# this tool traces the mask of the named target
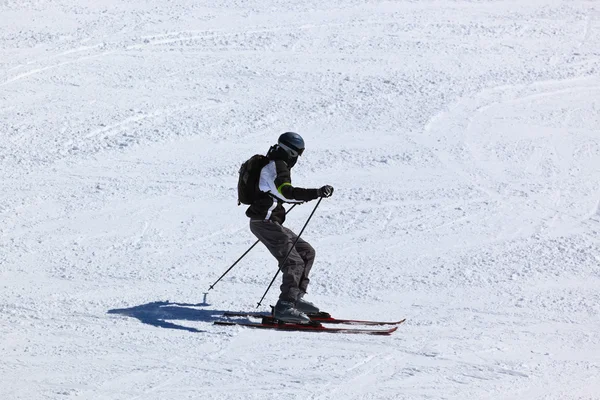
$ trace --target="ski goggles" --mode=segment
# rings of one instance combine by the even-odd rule
[[[291,157],[297,157],[302,155],[304,151],[304,148],[300,149],[296,149],[286,145],[282,143],[277,144],[287,152]]]

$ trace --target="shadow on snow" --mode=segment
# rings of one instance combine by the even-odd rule
[[[138,319],[140,322],[157,327],[180,330],[185,330],[191,332],[206,332],[194,328],[176,324],[172,322],[177,320],[190,321],[212,322],[222,319],[222,313],[225,311],[191,308],[194,307],[204,307],[209,305],[205,303],[194,304],[176,303],[167,302],[153,302],[137,306],[121,309],[113,309],[108,311],[108,314],[118,314]]]

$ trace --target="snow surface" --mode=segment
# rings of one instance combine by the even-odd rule
[[[296,0],[201,1],[197,0],[0,0],[0,399],[20,399],[600,399],[600,3],[595,0],[300,1]],[[208,286],[254,242],[242,207],[236,207],[236,175],[239,164],[254,153],[263,152],[287,129],[304,135],[308,149],[294,170],[294,183],[306,187],[333,184],[336,194],[322,203],[304,235],[318,251],[309,298],[338,317],[408,319],[390,338],[260,331],[211,325],[220,310],[253,310],[276,269],[266,249],[257,248],[203,299]],[[298,231],[314,207],[314,202],[291,211],[288,226]],[[277,286],[268,295],[263,308],[277,300]]]

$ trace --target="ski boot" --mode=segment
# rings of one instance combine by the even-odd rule
[[[312,303],[308,301],[303,299],[304,293],[303,293],[298,296],[295,305],[296,309],[306,314],[310,317],[315,318],[315,317],[320,318],[331,318],[330,314],[326,312],[320,311],[320,309]]]
[[[308,301],[303,299],[304,294],[302,294],[298,296],[298,297],[295,304],[295,308],[304,313],[308,315],[317,314],[320,312],[319,308],[317,307],[312,303]]]
[[[273,318],[278,321],[287,323],[306,324],[310,324],[311,322],[310,318],[303,312],[299,310],[295,307],[294,303],[282,300],[279,300],[275,306],[273,312]]]

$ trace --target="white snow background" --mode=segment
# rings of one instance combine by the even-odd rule
[[[40,399],[600,399],[600,2],[593,0],[448,0],[444,1],[154,0],[0,0],[0,399]],[[334,197],[324,200],[303,235],[318,251],[308,298],[339,318],[408,319],[393,336],[383,337],[280,332],[213,326],[219,311],[253,310],[275,271],[275,262],[262,246],[255,249],[202,301],[208,286],[254,242],[243,207],[236,207],[236,174],[242,160],[265,151],[287,129],[303,134],[308,148],[293,171],[293,183],[303,187],[335,186]],[[314,202],[291,211],[287,225],[298,232],[314,207]],[[268,294],[263,310],[277,300],[278,284]]]

